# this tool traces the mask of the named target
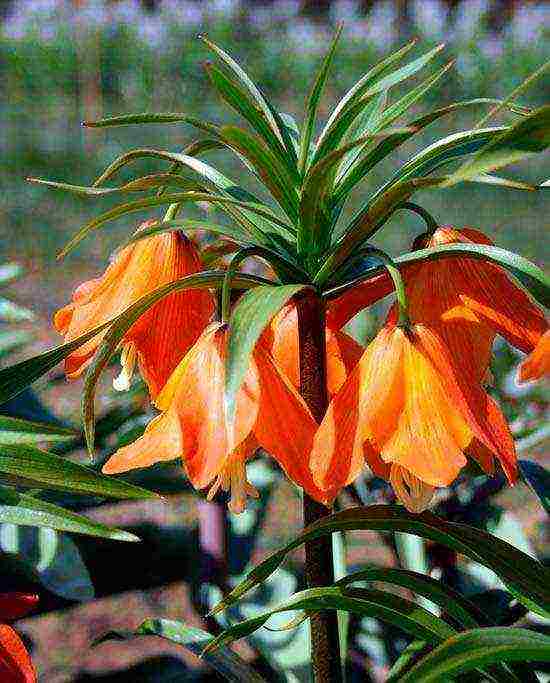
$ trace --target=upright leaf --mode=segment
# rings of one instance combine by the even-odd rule
[[[335,36],[322,64],[309,96],[306,106],[306,117],[301,141],[299,163],[300,171],[304,172],[307,166],[310,147],[314,131],[318,107],[327,79],[329,71],[343,27],[341,24],[337,30]]]
[[[295,285],[267,286],[257,287],[255,292],[249,292],[242,297],[234,308],[230,320],[226,367],[226,383],[225,394],[226,408],[229,415],[233,414],[236,395],[242,384],[255,346],[261,334],[270,321],[291,297],[307,286],[302,284]]]

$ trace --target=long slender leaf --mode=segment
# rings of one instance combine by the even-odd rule
[[[455,103],[436,110],[411,121],[408,125],[409,131],[394,134],[379,142],[375,148],[367,154],[351,168],[342,170],[338,178],[339,183],[335,195],[335,203],[340,202],[375,165],[413,136],[440,118],[458,109],[485,104],[497,103],[501,101],[488,98],[476,98],[476,99]],[[436,143],[439,151],[444,145],[444,141]],[[525,114],[530,112],[521,110],[517,111],[514,107],[515,112]],[[424,152],[434,149],[429,147]],[[483,137],[481,144],[485,141]]]
[[[341,24],[337,29],[330,48],[324,59],[309,96],[306,106],[306,118],[302,135],[300,148],[299,167],[301,172],[305,171],[308,161],[308,157],[311,143],[314,132],[315,124],[319,103],[327,80],[328,74],[343,27]]]
[[[92,232],[106,223],[117,219],[130,213],[139,212],[152,207],[175,203],[194,202],[208,202],[218,205],[246,206],[246,212],[250,214],[257,213],[256,205],[207,193],[187,192],[172,194],[166,194],[159,197],[150,197],[119,205],[95,218],[82,227],[70,240],[59,254],[57,258],[63,258],[69,253],[84,239]],[[261,243],[265,235],[257,231],[252,233],[251,237],[257,238]],[[280,234],[281,228],[270,222],[272,231]],[[264,213],[263,209],[258,209]]]
[[[158,494],[127,483],[122,480],[97,473],[91,469],[62,457],[37,448],[33,446],[22,444],[13,445],[1,444],[0,449],[0,472],[22,478],[36,486],[41,486],[48,489],[63,490],[110,498],[131,499],[156,498]]]
[[[230,321],[226,366],[226,379],[225,396],[226,408],[228,415],[232,415],[234,411],[235,399],[244,379],[254,347],[264,329],[270,321],[289,299],[308,285],[298,284],[296,285],[264,286],[257,288],[257,292],[252,296],[253,292],[246,293],[234,307]]]
[[[140,124],[163,123],[181,123],[188,122],[189,116],[183,113],[150,113],[128,114],[105,118],[93,121],[82,121],[83,127],[98,128],[111,127]]]
[[[508,585],[546,609],[550,606],[550,571],[535,560],[507,543],[485,532],[475,530],[475,541],[468,526],[447,522],[427,512],[417,515],[408,512],[400,506],[375,505],[367,507],[350,508],[327,517],[309,526],[288,544],[256,566],[248,573],[246,578],[217,605],[213,612],[226,608],[273,573],[280,565],[288,553],[301,545],[306,541],[339,531],[367,529],[378,531],[397,531],[413,534],[442,544],[491,569]]]
[[[69,440],[73,440],[79,436],[77,431],[52,424],[39,423],[3,415],[0,415],[0,444],[29,444],[41,442],[59,442]]]
[[[229,70],[233,73],[244,88],[249,94],[254,104],[259,108],[275,135],[283,141],[288,151],[292,153],[293,146],[286,133],[286,128],[280,116],[271,104],[238,63],[233,58],[217,45],[210,40],[205,35],[201,35],[200,38],[209,48],[215,52]]]
[[[299,592],[268,611],[228,628],[207,645],[206,653],[220,646],[227,645],[237,639],[247,636],[265,624],[268,619],[275,614],[288,611],[303,610],[309,613],[327,609],[346,611],[359,615],[378,618],[416,637],[420,637],[436,645],[457,632],[443,620],[413,602],[387,592],[354,588],[346,588],[338,586],[309,589]]]
[[[160,220],[141,230],[133,235],[127,240],[126,245],[152,236],[166,232],[179,231],[185,232],[199,230],[213,233],[221,236],[226,237],[245,245],[250,244],[250,236],[237,225],[222,225],[213,223],[208,219],[204,220],[192,219],[172,219],[174,220],[164,221]]]
[[[290,150],[282,143],[280,138],[271,126],[264,111],[256,106],[244,90],[240,88],[220,70],[212,65],[207,65],[206,68],[212,83],[224,101],[244,117],[252,127],[260,136],[285,167],[295,182],[299,181],[296,163],[296,154],[293,145],[290,145]],[[281,132],[281,137],[289,141],[289,134],[281,121],[277,127]],[[276,111],[274,118],[277,117]]]
[[[399,586],[405,588],[426,598],[442,609],[447,616],[451,617],[461,626],[465,628],[475,628],[481,625],[486,625],[490,623],[489,619],[472,601],[465,598],[455,590],[424,574],[410,570],[386,567],[370,567],[345,576],[334,584],[344,586],[358,582],[381,582]]]
[[[486,173],[497,169],[503,166],[516,162],[533,154],[542,152],[550,146],[550,104],[536,110],[526,117],[508,128],[482,148],[475,157],[463,164],[447,181],[447,185],[452,185],[482,173]]]
[[[387,69],[404,56],[414,47],[417,41],[412,41],[373,67],[347,92],[334,109],[319,137],[317,143],[318,150],[329,135],[338,125],[339,119],[351,109],[356,107],[357,103],[362,100],[364,101],[386,90],[413,75],[427,64],[442,49],[442,45],[429,52],[399,69],[392,71],[388,76],[383,76]]]
[[[0,404],[15,396],[41,376],[54,367],[75,350],[100,333],[107,327],[133,314],[137,311],[145,310],[154,303],[170,293],[179,289],[190,287],[189,277],[196,281],[195,288],[205,288],[220,287],[224,281],[225,271],[204,271],[199,273],[168,284],[143,297],[113,319],[102,324],[72,341],[6,368],[0,370]],[[233,279],[233,287],[246,289],[262,284],[272,284],[267,280],[253,275],[237,274]]]
[[[414,666],[400,679],[401,683],[440,683],[454,678],[476,668],[497,662],[531,661],[550,662],[550,637],[529,630],[505,627],[495,627],[484,629],[476,629],[455,635],[438,647]]]
[[[12,489],[0,485],[0,523],[10,523],[27,526],[49,527],[59,531],[66,531],[117,540],[135,542],[141,540],[136,536],[128,532],[112,528],[72,512],[61,507],[26,494],[19,493]]]

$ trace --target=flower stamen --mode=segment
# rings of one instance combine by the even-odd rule
[[[220,489],[230,493],[230,499],[227,506],[232,513],[239,514],[245,511],[248,497],[259,498],[259,493],[255,487],[247,480],[245,459],[237,457],[231,457],[222,470],[217,476],[209,490],[207,496],[207,500],[211,501]]]
[[[400,465],[392,462],[390,474],[390,481],[396,495],[400,502],[412,513],[420,513],[427,509],[431,501],[435,491],[435,487],[428,485],[413,474],[408,470]]]
[[[113,388],[117,391],[128,391],[130,387],[131,381],[135,368],[137,360],[137,352],[136,345],[132,342],[124,344],[121,354],[120,360],[122,368],[120,373],[113,381]]]

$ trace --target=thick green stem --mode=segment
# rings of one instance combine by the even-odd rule
[[[325,316],[324,303],[315,293],[308,291],[298,301],[299,354],[300,358],[300,392],[316,420],[320,422],[325,414],[328,403],[326,375]],[[312,660],[312,664],[315,683],[342,683],[342,675],[337,613],[329,610],[316,613],[310,617]],[[309,588],[334,584],[333,552],[330,535],[305,543],[306,565],[306,577]],[[330,514],[328,509],[311,498],[304,492],[303,504],[304,524],[306,526]]]

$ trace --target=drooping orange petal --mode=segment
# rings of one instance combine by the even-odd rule
[[[542,336],[529,356],[523,360],[518,369],[518,379],[519,383],[539,380],[546,376],[550,375],[550,331],[546,331]]]
[[[446,350],[441,344],[436,336],[432,334],[423,334],[420,340],[422,351],[430,361],[444,382],[445,391],[460,414],[467,423],[474,436],[498,458],[510,482],[516,481],[516,457],[514,441],[506,421],[502,413],[495,402],[487,393],[479,382],[472,381],[468,375],[456,372],[453,364]]]
[[[360,311],[387,296],[394,291],[394,287],[393,282],[386,270],[380,274],[348,290],[340,297],[329,302],[327,309],[327,314],[326,318],[328,327],[334,330],[339,330],[348,322]]]
[[[377,475],[385,469],[372,441],[377,426],[382,437],[394,428],[403,404],[401,363],[402,349],[396,338],[384,327],[366,350],[356,366],[331,402],[324,418],[315,436],[310,461],[310,466],[314,480],[319,487],[327,492],[327,496],[333,498],[339,490],[357,477],[364,465],[365,457],[373,461],[373,469]]]
[[[252,363],[247,373],[243,385],[237,396],[234,423],[227,424],[224,398],[227,327],[217,322],[208,328],[176,369],[155,403],[165,412],[151,423],[143,436],[132,444],[117,451],[102,470],[110,474],[139,461],[139,467],[163,460],[181,457],[186,468],[188,476],[195,488],[205,488],[222,469],[228,457],[251,432],[256,420],[259,393],[257,373]]]
[[[18,592],[0,593],[0,622],[9,622],[20,618],[24,616],[35,608],[39,599],[37,595]]]
[[[309,459],[317,424],[304,401],[289,380],[278,368],[273,359],[261,343],[256,347],[255,356],[260,386],[259,409],[254,431],[258,443],[275,458],[290,479],[305,490],[309,495],[320,502],[326,502],[326,498],[313,481],[309,465]]]
[[[72,302],[57,313],[53,321],[57,329],[70,341],[118,315],[137,300],[164,285],[200,270],[202,266],[196,248],[182,233],[170,232],[142,239],[127,246],[117,254],[101,278],[84,283],[75,292]],[[208,322],[214,309],[214,301],[210,292],[195,290],[168,295],[140,317],[125,336],[125,343],[133,342],[137,350],[141,369],[153,397],[158,393],[181,358],[194,343]],[[77,377],[87,365],[107,331],[105,330],[71,354],[66,360],[65,367],[68,378]]]
[[[414,474],[418,479],[432,486],[446,486],[452,482],[466,463],[463,451],[472,439],[472,432],[453,402],[453,397],[429,358],[422,351],[421,340],[426,336],[432,336],[432,346],[438,344],[437,338],[426,328],[416,325],[410,335],[395,327],[394,334],[402,336],[403,352],[404,405],[395,428],[387,440],[378,439],[378,431],[374,429],[373,434],[377,444],[381,447],[381,456],[384,461],[397,464]]]
[[[35,670],[30,657],[19,635],[9,626],[4,624],[0,624],[0,680],[6,683],[36,683],[37,679]]]

